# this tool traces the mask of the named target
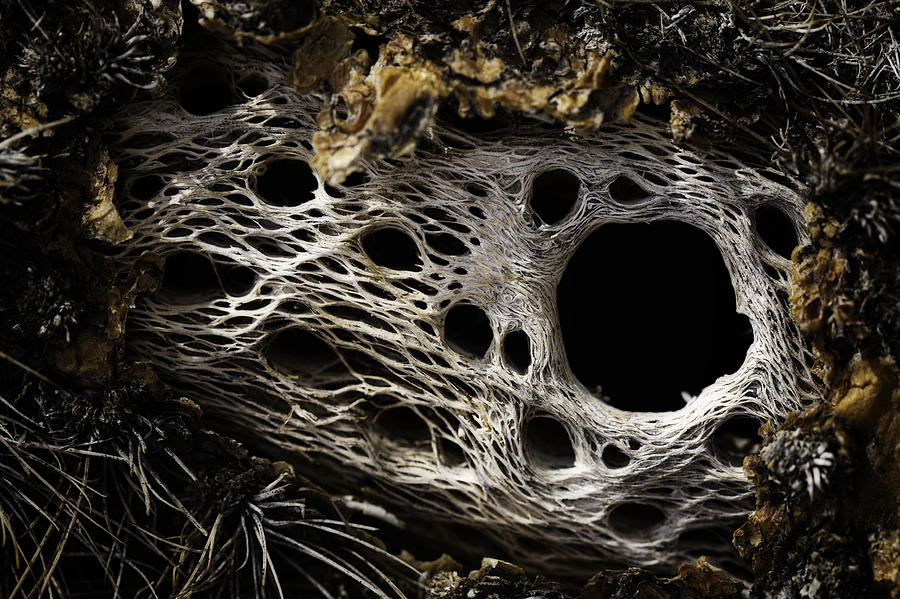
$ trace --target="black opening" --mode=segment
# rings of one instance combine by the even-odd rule
[[[439,455],[442,463],[447,466],[452,467],[459,466],[465,464],[465,454],[461,446],[457,443],[444,438],[440,438],[438,443]]]
[[[226,295],[241,295],[250,290],[256,281],[256,274],[251,268],[240,266],[214,265],[210,259],[200,253],[183,251],[166,258],[161,293],[162,297],[174,303],[192,303]]]
[[[255,97],[264,93],[269,88],[269,82],[265,77],[257,73],[251,73],[238,80],[237,87],[242,93],[248,97]]]
[[[375,63],[380,55],[380,46],[388,42],[387,38],[383,36],[371,35],[359,28],[351,26],[350,30],[354,37],[351,48],[351,53],[354,53],[361,49],[366,50],[371,64]]]
[[[438,234],[427,234],[425,237],[427,244],[436,251],[444,255],[459,256],[464,255],[469,253],[469,248],[464,242],[454,235],[447,233],[440,233]]]
[[[135,198],[142,201],[149,201],[159,193],[165,185],[163,178],[157,175],[146,175],[137,178],[132,184],[130,191],[131,195]]]
[[[420,445],[430,440],[430,433],[427,425],[420,415],[410,407],[400,406],[387,409],[377,415],[375,419],[375,424],[379,432],[388,439],[395,442],[410,445]]]
[[[503,340],[502,347],[503,355],[508,365],[520,374],[526,372],[531,363],[530,342],[530,337],[523,331],[517,330],[507,333]]]
[[[314,198],[315,191],[318,186],[318,182],[309,164],[303,160],[289,159],[283,159],[268,163],[264,172],[257,176],[256,192],[262,200],[271,205],[283,207],[293,207],[298,206]]]
[[[370,181],[370,176],[364,171],[355,171],[346,176],[345,180],[340,184],[343,186],[349,188],[360,186]]]
[[[792,251],[798,243],[796,232],[793,225],[785,213],[779,208],[773,205],[762,205],[757,208],[754,214],[755,227],[757,232],[765,243],[775,252],[790,261]]]
[[[742,364],[753,337],[747,318],[735,312],[735,297],[728,272],[714,242],[706,233],[685,223],[668,221],[636,224],[607,224],[597,229],[580,245],[567,266],[558,287],[558,310],[566,354],[573,373],[589,390],[601,386],[600,393],[621,410],[658,412],[676,410],[683,406],[682,390],[695,395],[721,375],[733,372]]]
[[[362,248],[371,261],[377,265],[395,270],[415,271],[421,263],[418,247],[407,233],[397,228],[384,227],[376,229],[366,233],[361,240]]]
[[[651,194],[630,178],[623,175],[618,175],[610,184],[608,189],[611,197],[616,201],[623,204],[631,204],[639,202],[648,198]]]
[[[494,117],[488,118],[484,118],[471,111],[466,117],[459,115],[458,104],[452,103],[446,105],[439,110],[438,115],[439,120],[447,124],[448,128],[469,133],[476,137],[482,135],[494,132],[505,128],[510,124],[510,120],[506,113],[501,110],[497,110]]]
[[[534,178],[531,202],[531,207],[543,223],[550,225],[558,223],[571,212],[578,199],[580,184],[580,180],[572,173],[563,169],[552,169],[539,174]]]
[[[263,351],[265,357],[273,368],[284,375],[312,375],[319,374],[339,361],[334,349],[327,343],[309,331],[297,327],[286,329],[272,335]]]
[[[630,457],[617,447],[615,445],[609,444],[604,449],[601,455],[601,458],[605,466],[612,469],[618,469],[627,466],[630,462]]]
[[[756,419],[748,416],[734,416],[722,422],[713,433],[709,441],[713,453],[727,464],[736,467],[741,467],[744,457],[758,452],[763,440],[757,431],[762,424]]]
[[[528,455],[535,465],[543,468],[562,469],[574,466],[575,460],[575,452],[568,432],[562,424],[554,418],[547,416],[538,416],[531,419],[527,425],[525,435],[525,444]]]
[[[186,72],[182,78],[180,84],[179,102],[186,111],[194,115],[207,115],[217,112],[234,103],[235,99],[230,74],[220,65],[210,62],[200,62]]]
[[[481,308],[470,304],[457,304],[448,310],[445,321],[445,338],[451,348],[461,353],[478,358],[484,357],[493,339],[493,333],[489,318]]]
[[[610,512],[609,522],[612,529],[627,537],[643,537],[661,525],[665,520],[665,514],[658,508],[650,505],[630,502],[618,505]]]

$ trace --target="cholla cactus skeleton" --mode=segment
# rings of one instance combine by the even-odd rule
[[[801,231],[800,196],[733,157],[716,151],[702,155],[673,145],[660,125],[642,120],[576,139],[536,124],[495,132],[482,140],[444,126],[434,126],[430,147],[397,165],[369,164],[359,185],[328,186],[308,168],[319,98],[301,97],[281,83],[289,57],[248,44],[238,53],[222,45],[214,50],[226,80],[264,79],[268,88],[233,105],[223,92],[218,110],[194,116],[179,106],[177,84],[161,99],[131,107],[116,121],[118,162],[128,168],[122,214],[135,235],[125,251],[133,259],[148,251],[168,257],[170,269],[191,268],[182,284],[141,302],[129,316],[131,351],[154,364],[169,382],[199,400],[206,414],[240,437],[283,457],[299,456],[325,463],[345,477],[345,486],[365,504],[367,490],[349,481],[373,480],[372,501],[388,504],[402,517],[478,527],[522,562],[565,573],[590,573],[609,560],[660,568],[691,559],[690,537],[748,512],[751,489],[739,467],[722,461],[709,447],[717,427],[737,416],[777,421],[812,397],[811,378],[802,360],[803,345],[784,304],[789,264],[762,244],[751,219],[757,206],[775,202]],[[739,311],[750,318],[754,339],[741,368],[716,380],[679,411],[659,413],[624,412],[605,404],[577,382],[566,363],[555,309],[555,289],[567,261],[584,238],[606,222],[682,221],[702,230],[714,240],[730,272]],[[570,217],[555,227],[539,226],[528,206],[532,183],[540,171],[560,167],[579,179],[581,192]],[[480,358],[454,349],[443,329],[449,308],[475,305],[488,318],[491,340]],[[535,417],[550,418],[566,430],[575,460],[563,467],[541,458],[526,433]],[[388,230],[416,256],[412,265],[389,265],[365,251],[366,235]],[[502,357],[501,339],[515,329],[529,335],[528,367],[511,369]],[[613,199],[608,186],[619,175],[639,183],[647,198],[630,206]],[[383,425],[401,412],[424,429],[425,436],[412,439]],[[266,173],[290,167],[295,183],[275,194],[265,189]],[[628,454],[628,465],[612,470],[600,457],[608,445]],[[715,558],[729,555],[728,540],[702,549]],[[441,255],[429,242],[438,236],[454,250]],[[206,271],[213,273],[210,286],[200,284]]]

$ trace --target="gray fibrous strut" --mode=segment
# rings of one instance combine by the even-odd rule
[[[191,394],[214,421],[286,459],[295,456],[327,464],[347,480],[373,480],[373,501],[387,503],[402,516],[478,527],[522,562],[563,573],[593,573],[604,560],[667,568],[696,557],[695,539],[712,558],[729,556],[729,535],[709,541],[710,529],[727,530],[751,508],[752,489],[738,466],[715,452],[712,441],[717,430],[737,418],[778,422],[814,397],[803,344],[786,308],[790,263],[763,243],[753,221],[760,206],[775,206],[789,218],[804,243],[800,193],[732,154],[679,148],[668,139],[664,126],[643,116],[578,138],[533,122],[479,136],[437,123],[418,151],[404,160],[365,165],[365,171],[340,185],[329,186],[309,167],[320,97],[299,95],[282,83],[288,56],[249,44],[238,52],[218,45],[203,68],[217,71],[216,82],[256,78],[255,96],[235,88],[206,114],[189,114],[180,103],[177,82],[159,99],[131,106],[114,121],[116,159],[125,174],[122,216],[134,235],[122,252],[133,260],[148,252],[167,258],[167,278],[159,295],[143,299],[129,315],[129,347],[134,354],[153,363],[170,384]],[[612,407],[578,382],[567,362],[556,306],[556,289],[568,261],[588,236],[606,223],[637,223],[680,220],[712,238],[730,274],[738,311],[748,317],[754,337],[741,367],[714,380],[682,408],[671,412],[628,412]],[[541,221],[530,206],[533,182],[551,168],[577,178],[578,197],[571,211],[552,225]],[[566,460],[528,436],[534,422],[564,432]],[[460,309],[466,322],[481,319],[482,337],[460,341],[445,325]],[[504,359],[501,342],[512,332],[527,334],[526,359],[515,365]],[[641,190],[639,202],[622,202],[610,188],[624,177]],[[602,457],[607,447],[625,457],[612,468]]]

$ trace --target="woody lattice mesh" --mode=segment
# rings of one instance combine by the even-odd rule
[[[790,263],[769,249],[756,232],[752,215],[761,204],[776,205],[803,237],[799,195],[732,156],[676,147],[661,124],[644,119],[576,137],[537,122],[477,136],[439,124],[412,157],[370,165],[344,185],[328,186],[309,167],[321,98],[299,95],[282,83],[289,56],[247,43],[241,49],[219,44],[201,56],[184,56],[165,96],[130,107],[110,125],[122,176],[121,212],[134,237],[123,251],[125,265],[148,252],[168,259],[163,290],[141,300],[129,315],[129,349],[154,364],[168,382],[199,402],[207,417],[280,458],[315,464],[322,483],[355,496],[349,504],[379,503],[404,519],[470,526],[507,549],[511,558],[558,573],[586,573],[610,561],[664,568],[704,553],[725,562],[731,554],[729,528],[750,509],[751,489],[738,464],[716,452],[713,440],[719,428],[737,418],[777,422],[812,396],[803,347],[786,308]],[[569,260],[584,239],[607,223],[662,221],[685,222],[712,238],[731,276],[738,311],[748,317],[754,338],[741,367],[717,379],[675,412],[628,412],[613,407],[576,380],[567,360],[557,312],[557,286]],[[578,197],[572,212],[551,226],[541,222],[530,205],[533,183],[541,173],[558,168],[577,178]],[[630,203],[615,198],[610,185],[624,177],[640,186],[642,198]],[[511,361],[503,344],[517,342],[518,358]],[[614,465],[602,457],[609,447],[619,459]],[[480,337],[464,333],[480,324]]]

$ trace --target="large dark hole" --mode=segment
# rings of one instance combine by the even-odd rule
[[[647,535],[662,524],[665,520],[665,514],[658,508],[650,505],[637,503],[623,503],[613,508],[609,516],[609,522],[612,529],[627,537],[642,537]]]
[[[502,347],[503,355],[508,365],[516,371],[521,374],[526,372],[531,362],[530,343],[530,339],[524,331],[518,330],[507,333],[503,340]]]
[[[392,441],[409,445],[418,445],[430,440],[430,433],[427,425],[418,413],[410,407],[399,406],[387,409],[377,415],[375,421],[376,428],[382,435]]]
[[[755,210],[754,217],[756,230],[764,242],[776,253],[789,260],[794,247],[798,244],[796,232],[793,225],[785,213],[774,205],[761,205]]]
[[[558,288],[558,309],[565,348],[570,367],[580,382],[590,389],[601,387],[600,392],[617,408],[629,411],[671,411],[683,407],[682,390],[695,395],[723,374],[733,372],[742,364],[753,337],[747,318],[735,312],[735,297],[728,272],[713,240],[701,230],[684,223],[667,221],[637,224],[606,224],[591,234],[576,251],[565,270]]]
[[[630,178],[623,175],[618,175],[610,184],[608,189],[611,197],[616,201],[623,204],[631,204],[636,203],[648,198],[651,194]]]
[[[290,159],[283,159],[267,163],[265,172],[257,177],[256,192],[267,204],[284,207],[293,207],[298,206],[312,199],[319,183],[308,163],[302,160]]]
[[[578,199],[580,184],[580,180],[572,173],[563,169],[552,169],[539,174],[534,179],[531,202],[531,206],[541,221],[549,225],[558,223],[571,212]]]
[[[559,421],[549,416],[536,416],[527,423],[525,434],[525,447],[532,462],[537,466],[545,468],[558,469],[569,468],[575,465],[575,453],[569,433]]]
[[[180,90],[179,101],[183,108],[188,112],[194,115],[206,115],[217,112],[234,103],[235,97],[230,74],[220,65],[210,62],[201,62],[186,72],[180,83]]]
[[[396,270],[415,271],[421,263],[418,247],[408,234],[397,228],[384,227],[367,232],[361,240],[362,247],[369,259],[377,265]]]
[[[449,345],[458,352],[480,358],[484,356],[488,349],[493,338],[493,334],[489,318],[481,308],[470,304],[457,304],[448,311],[445,321],[445,338]]]
[[[761,424],[757,419],[746,416],[734,416],[722,422],[713,433],[709,441],[712,452],[729,465],[737,467],[741,466],[745,457],[759,451],[762,441],[758,431]]]
[[[333,348],[327,343],[312,333],[304,329],[294,327],[286,329],[274,334],[268,341],[263,351],[265,357],[274,369],[283,374],[292,376],[303,375],[315,375],[320,374],[328,368],[338,362],[338,358]]]

